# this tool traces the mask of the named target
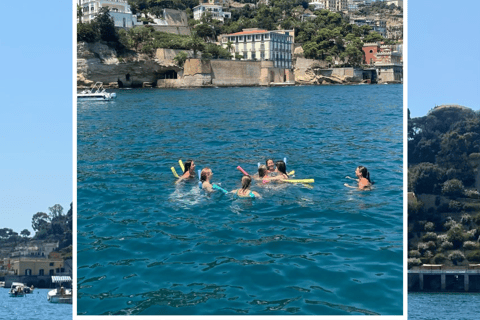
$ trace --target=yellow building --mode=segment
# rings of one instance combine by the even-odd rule
[[[24,275],[30,276],[31,275],[35,276],[40,275],[54,275],[65,272],[64,265],[64,261],[61,259],[21,259],[17,260],[11,260],[11,270],[13,270],[15,275],[21,276]]]

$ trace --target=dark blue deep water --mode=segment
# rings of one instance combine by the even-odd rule
[[[117,91],[117,100],[110,102],[81,101],[78,106],[78,314],[106,314],[159,315],[163,314],[304,315],[403,315],[402,220],[402,85],[365,85],[360,86],[315,86],[272,88],[223,88],[180,90],[138,89]],[[287,158],[287,171],[296,170],[296,179],[315,178],[313,189],[300,185],[252,185],[264,198],[255,200],[237,199],[221,193],[205,194],[195,182],[176,185],[170,167],[180,171],[177,159],[194,159],[198,169],[208,166],[214,171],[213,180],[227,190],[239,188],[242,174],[235,168],[239,165],[252,174],[267,157],[278,159]],[[343,187],[359,164],[367,167],[375,184],[373,191],[360,191]]]
[[[480,298],[480,294],[476,293],[416,293],[408,293],[408,319],[415,320],[449,320],[453,319],[460,320],[464,320],[479,319],[480,310],[480,306],[479,302]]]

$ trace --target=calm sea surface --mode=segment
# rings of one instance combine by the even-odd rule
[[[466,319],[464,320],[478,319],[480,312],[480,293],[408,293],[408,319],[415,320],[437,320]]]
[[[225,314],[242,315],[246,314],[393,315],[403,314],[402,265],[402,85],[360,85],[356,86],[317,86],[270,88],[230,88],[179,90],[138,89],[117,91],[117,100],[110,102],[81,101],[78,106],[78,314]],[[239,187],[242,174],[235,168],[239,165],[252,174],[268,156],[278,160],[287,157],[287,171],[296,170],[296,179],[315,178],[313,189],[300,185],[253,185],[252,189],[260,193],[263,199],[237,199],[219,192],[206,195],[194,181],[177,185],[169,167],[174,166],[179,173],[178,160],[194,159],[198,170],[208,165],[214,172],[212,181],[229,190]],[[360,191],[343,187],[359,164],[367,167],[375,184],[373,191]]]
[[[0,319],[17,320],[29,320],[44,319],[48,320],[57,319],[72,319],[72,304],[56,304],[48,302],[47,298],[47,294],[50,289],[35,289],[33,293],[29,294],[24,297],[16,297],[18,298],[9,297],[9,288],[0,288]]]

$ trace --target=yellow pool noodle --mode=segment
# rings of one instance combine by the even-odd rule
[[[174,167],[171,167],[171,170],[173,174],[176,178],[180,178],[179,177]]]
[[[295,183],[301,183],[305,184],[306,183],[314,183],[314,179],[284,179],[286,180],[281,180],[282,182]]]
[[[290,172],[286,174],[290,176],[295,174],[295,171],[293,170]]]
[[[180,168],[181,166],[182,173],[185,171],[184,166],[184,165],[181,159],[179,161]]]

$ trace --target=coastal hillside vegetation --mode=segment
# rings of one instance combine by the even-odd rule
[[[3,248],[8,247],[13,248],[19,244],[26,243],[32,240],[40,240],[52,242],[59,242],[59,250],[70,247],[71,252],[72,238],[72,225],[73,221],[72,210],[72,204],[65,215],[62,205],[56,204],[50,208],[48,214],[44,212],[38,212],[32,216],[32,227],[35,232],[34,236],[30,237],[31,233],[28,229],[24,229],[19,233],[10,228],[4,228],[0,229],[0,244]]]
[[[408,215],[409,227],[409,267],[424,263],[441,263],[449,265],[466,265],[470,263],[480,263],[480,195],[478,191],[480,184],[480,113],[464,107],[455,106],[440,106],[433,109],[424,117],[408,118],[408,191],[416,195],[416,199],[409,199]]]
[[[189,18],[189,24],[192,28],[192,36],[188,40],[186,36],[166,34],[150,29],[136,27],[128,31],[122,30],[116,32],[112,22],[108,22],[108,8],[102,8],[100,13],[92,23],[78,23],[77,41],[93,42],[98,41],[104,41],[121,53],[125,50],[132,50],[143,53],[152,54],[156,48],[167,48],[200,51],[203,58],[218,58],[229,59],[233,57],[230,51],[212,43],[218,40],[219,35],[239,32],[246,28],[258,28],[268,30],[295,30],[295,42],[301,44],[306,58],[329,61],[338,60],[343,61],[347,65],[357,66],[361,64],[363,59],[362,47],[365,42],[383,41],[387,45],[395,42],[383,38],[380,34],[371,31],[371,27],[367,26],[360,27],[349,22],[341,13],[336,13],[325,10],[316,10],[304,0],[270,0],[268,5],[254,1],[242,1],[245,5],[239,8],[229,8],[232,14],[231,19],[225,19],[224,23],[212,18],[211,14],[206,14],[199,20],[193,20],[193,7],[197,6],[199,1],[187,0],[128,0],[133,12],[142,14],[146,24],[150,16],[161,17],[163,8],[185,10]],[[310,11],[318,17],[306,21],[302,15]],[[371,10],[381,10],[376,3]],[[78,13],[80,20],[82,14],[80,9]]]

